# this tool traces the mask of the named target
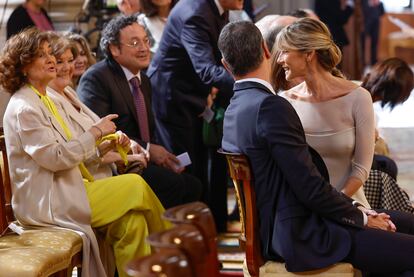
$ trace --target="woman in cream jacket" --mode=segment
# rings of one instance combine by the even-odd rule
[[[114,250],[116,264],[120,276],[126,276],[122,269],[124,263],[135,256],[150,254],[150,248],[144,241],[149,232],[156,232],[165,229],[166,225],[161,218],[163,207],[144,180],[137,175],[124,175],[97,180],[88,170],[101,161],[98,150],[108,151],[95,145],[102,137],[115,131],[116,127],[112,120],[117,115],[110,115],[93,124],[91,128],[85,131],[71,124],[67,114],[46,95],[46,85],[56,77],[56,60],[51,54],[48,35],[34,29],[29,29],[13,37],[7,41],[0,59],[0,85],[12,95],[4,117],[4,130],[9,160],[13,194],[12,203],[14,212],[20,224],[24,226],[58,226],[77,231],[83,238],[83,253],[82,276],[110,276],[111,272],[106,272],[100,257],[98,243],[92,228],[96,228],[98,233],[103,233],[105,240]],[[130,143],[126,136],[122,136],[116,142],[124,146]]]

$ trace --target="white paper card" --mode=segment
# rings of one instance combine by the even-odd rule
[[[9,224],[8,228],[10,229],[14,232],[19,235],[21,235],[24,231],[23,227],[19,226],[13,222]]]
[[[185,152],[175,157],[179,160],[179,164],[178,168],[180,168],[185,167],[191,164],[191,160],[188,154],[188,152]]]

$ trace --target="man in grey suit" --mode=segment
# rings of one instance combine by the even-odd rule
[[[149,152],[149,164],[143,169],[142,176],[149,184],[164,206],[166,208],[192,201],[200,200],[202,191],[202,183],[196,178],[186,173],[182,173],[183,168],[181,168],[175,156],[160,145],[158,145],[154,135],[155,124],[151,106],[152,99],[151,94],[151,85],[147,76],[141,71],[149,65],[150,55],[148,38],[143,26],[138,24],[135,16],[118,16],[110,21],[102,31],[101,48],[106,58],[91,67],[82,75],[77,91],[81,101],[101,117],[110,114],[118,114],[118,118],[114,121],[117,127],[138,143]]]
[[[376,276],[414,276],[414,264],[412,260],[414,252],[414,218],[412,214],[394,211],[375,211],[364,208],[350,198],[335,190],[321,175],[313,160],[322,160],[319,156],[311,156],[300,120],[293,107],[284,99],[276,95],[269,82],[270,74],[270,53],[257,27],[250,22],[234,22],[224,27],[219,38],[219,47],[223,57],[222,62],[235,79],[234,94],[225,114],[222,146],[225,151],[244,153],[250,160],[255,181],[256,201],[260,226],[260,237],[264,257],[268,260],[285,261],[287,269],[292,272],[311,270],[328,266],[341,261],[350,262],[357,268],[372,273]]]

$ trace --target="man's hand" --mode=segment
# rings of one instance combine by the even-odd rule
[[[156,164],[162,166],[171,170],[177,173],[181,173],[184,169],[179,167],[179,162],[177,158],[172,154],[169,152],[162,146],[154,144],[151,144],[149,152],[150,152],[150,160]]]
[[[133,140],[131,140],[131,147],[130,145],[133,154],[143,154],[147,162],[150,160],[150,156],[148,152],[139,144]]]
[[[212,105],[213,105],[214,101],[216,98],[218,92],[219,92],[218,88],[214,87],[213,88],[212,86],[211,91],[207,98],[207,107],[211,109]]]
[[[139,162],[145,169],[147,166],[147,160],[144,153],[140,153],[142,154],[131,154],[127,156],[128,161],[131,162]]]
[[[369,209],[363,206],[358,206],[357,208],[359,209],[368,216],[369,215],[375,216],[379,214],[374,210],[370,209]]]
[[[372,215],[368,215],[368,218],[367,227],[372,228],[380,229],[386,231],[394,232],[396,231],[396,227],[392,221],[390,220],[390,216],[384,213],[379,213],[381,214]]]

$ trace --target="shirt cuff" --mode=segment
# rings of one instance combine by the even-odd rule
[[[366,226],[368,222],[368,217],[362,210],[361,212],[363,216],[363,220],[364,226]],[[365,206],[363,205],[358,202],[354,200],[352,203],[352,205],[354,205],[356,207],[361,206]]]
[[[151,159],[150,158],[150,142],[148,142],[145,149],[143,149],[143,152],[147,160]]]
[[[352,205],[357,206],[355,207],[361,206],[366,207],[364,205],[355,200],[353,202],[352,200]]]
[[[363,215],[363,220],[364,226],[366,226],[368,222],[368,217],[365,213],[361,211]]]

